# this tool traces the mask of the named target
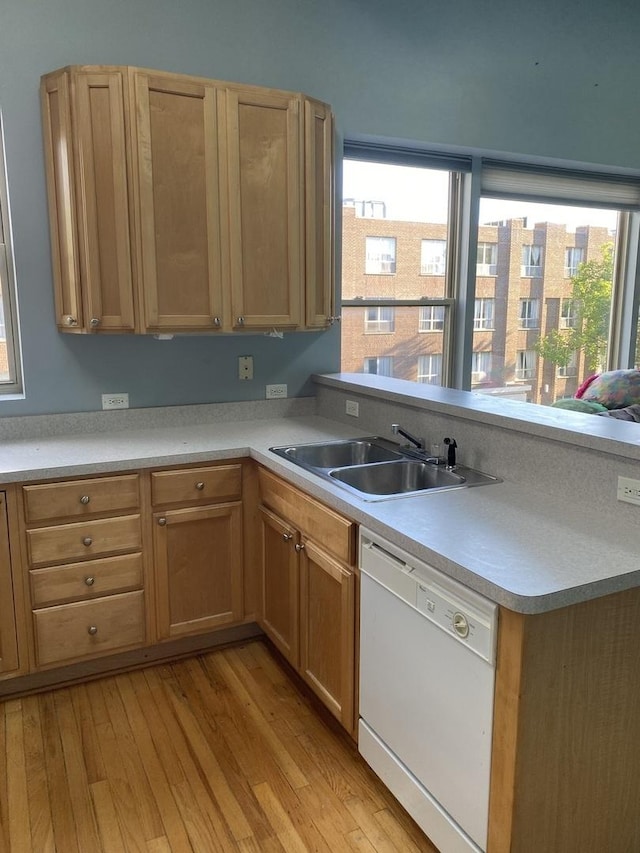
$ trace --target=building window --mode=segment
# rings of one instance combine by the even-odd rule
[[[393,376],[393,357],[387,356],[381,357],[370,357],[364,359],[363,372],[369,374],[374,374],[391,377]]]
[[[393,237],[366,237],[366,251],[365,274],[394,274],[396,271],[396,239]]]
[[[421,275],[445,275],[446,269],[446,240],[424,239],[421,242]]]
[[[575,351],[571,354],[567,364],[558,366],[557,371],[557,376],[560,378],[569,378],[576,377],[578,373],[577,360],[577,354]]]
[[[542,277],[542,247],[537,245],[522,245],[521,277]]]
[[[445,306],[428,305],[430,306],[420,306],[419,311],[419,323],[418,332],[443,331],[445,320]]]
[[[394,330],[394,307],[374,306],[365,308],[365,332],[369,334],[374,333],[392,333]]]
[[[442,353],[438,354],[426,354],[418,357],[417,374],[417,381],[425,384],[442,385]]]
[[[492,352],[488,351],[472,352],[472,384],[477,384],[485,382],[491,378],[492,366]]]
[[[494,306],[495,300],[492,298],[476,298],[474,309],[474,330],[492,330],[494,327]]]
[[[523,329],[534,329],[539,328],[540,323],[539,318],[539,299],[521,299],[519,309],[519,327]]]
[[[560,320],[559,327],[566,329],[574,328],[576,324],[575,300],[568,298],[561,299]]]
[[[479,242],[477,248],[476,276],[495,276],[497,273],[497,244],[486,242]]]
[[[16,298],[16,290],[11,251],[9,221],[9,209],[5,174],[2,127],[0,122],[0,323],[0,395],[14,395],[22,392],[22,374],[18,336]]]
[[[564,277],[572,277],[576,275],[579,265],[584,261],[584,249],[580,247],[567,247],[565,250],[565,262]]]
[[[520,381],[534,379],[536,372],[536,368],[537,354],[535,350],[518,350],[516,356],[515,379]]]

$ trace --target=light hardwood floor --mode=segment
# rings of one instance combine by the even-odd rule
[[[261,640],[180,661],[0,703],[0,851],[15,853],[92,853],[102,851],[138,851],[145,853],[232,851],[296,851],[437,852],[360,758],[352,743],[293,681]]]

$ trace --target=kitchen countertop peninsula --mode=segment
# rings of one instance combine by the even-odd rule
[[[508,609],[529,614],[545,612],[640,585],[637,533],[630,525],[610,523],[599,527],[589,508],[578,503],[571,506],[540,491],[505,481],[488,486],[367,502],[268,451],[271,446],[368,435],[366,431],[313,415],[259,419],[227,420],[165,426],[140,426],[118,430],[4,439],[0,442],[0,483],[10,483],[82,476],[153,467],[207,462],[248,456],[336,509],[387,538],[419,558]]]

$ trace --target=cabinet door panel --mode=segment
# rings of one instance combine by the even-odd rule
[[[301,640],[301,671],[304,678],[325,704],[350,732],[353,728],[354,723],[355,613],[355,574],[342,566],[311,542],[305,541],[300,564]]]
[[[154,76],[138,72],[134,76],[137,111],[137,159],[139,198],[139,222],[142,246],[141,271],[145,325],[147,329],[215,329],[221,324],[222,312],[220,272],[219,183],[216,106],[216,91],[213,85],[161,75]]]
[[[282,654],[297,668],[299,661],[299,559],[294,545],[299,544],[299,535],[291,526],[261,506],[260,511],[261,524],[262,608],[261,626]]]
[[[166,638],[204,632],[225,624],[241,620],[243,609],[242,536],[242,507],[239,503],[175,510],[154,514],[154,539],[157,583],[158,623],[159,637]]]

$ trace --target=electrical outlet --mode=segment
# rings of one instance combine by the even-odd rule
[[[240,356],[238,359],[238,378],[241,380],[253,380],[253,356]]]
[[[346,414],[355,417],[359,417],[359,403],[351,400],[346,400]]]
[[[266,399],[278,399],[287,398],[287,384],[271,384],[266,386]]]
[[[102,394],[102,410],[121,409],[129,409],[129,397],[128,393],[113,393],[111,394]]]
[[[640,480],[633,479],[620,476],[618,477],[617,498],[620,501],[626,502],[637,505],[640,505]]]

